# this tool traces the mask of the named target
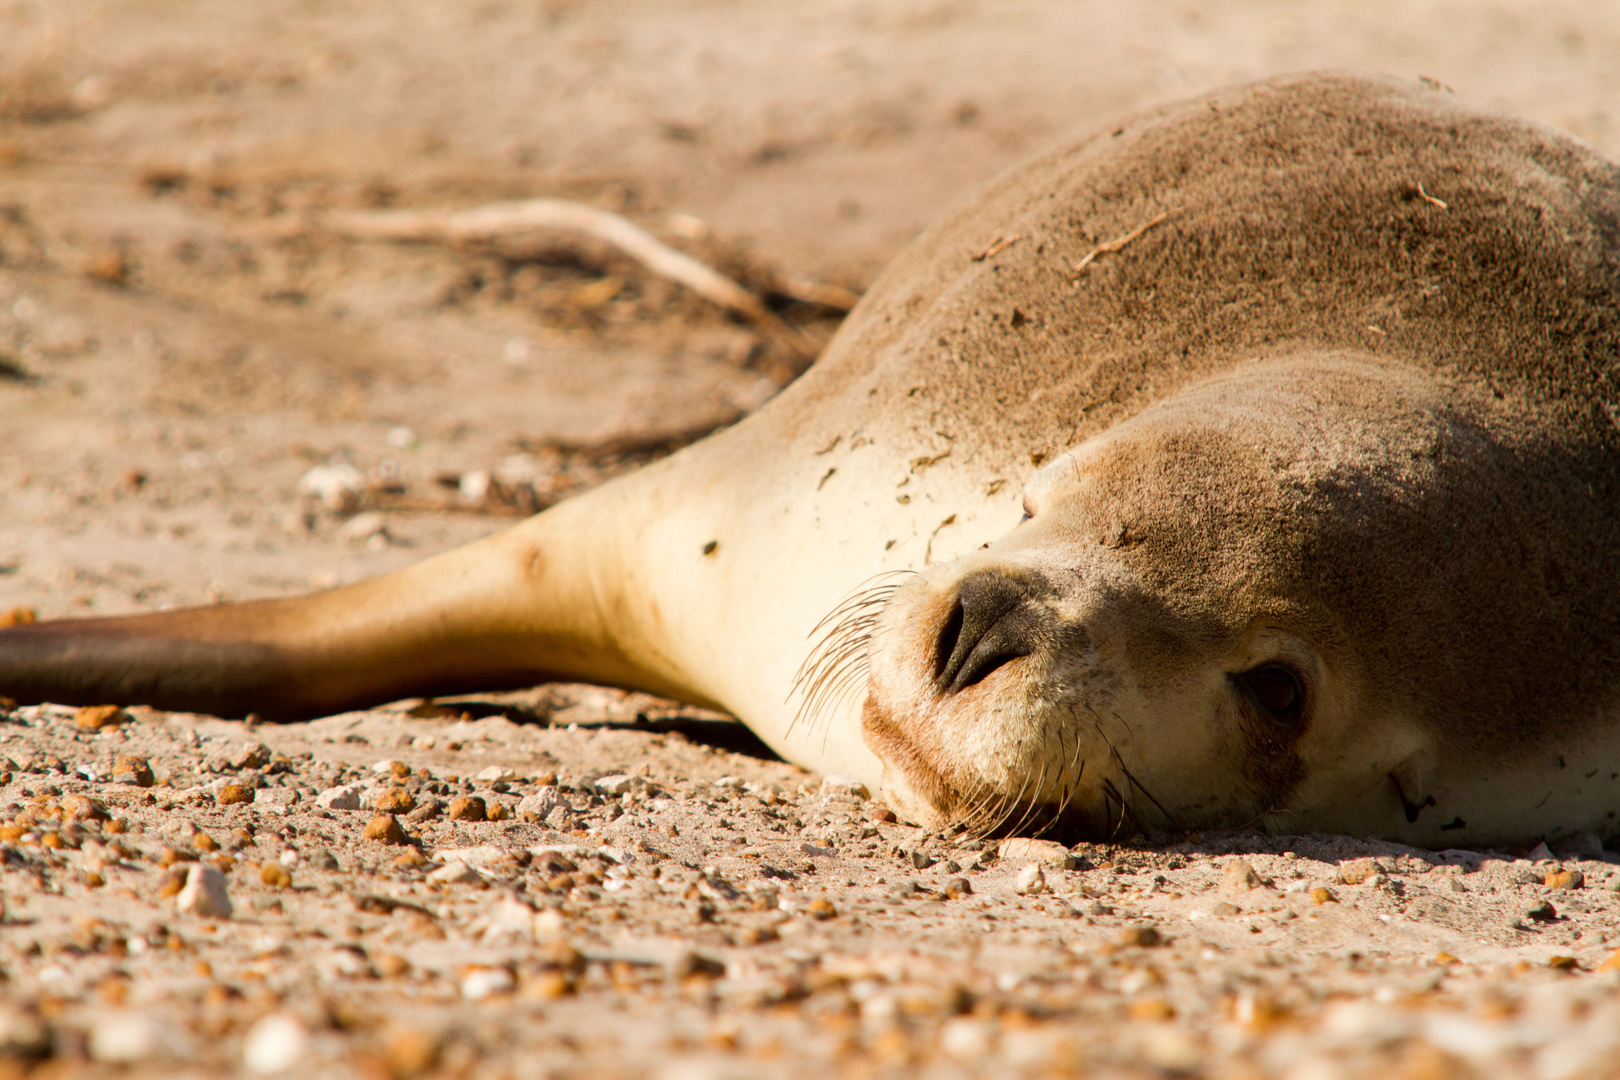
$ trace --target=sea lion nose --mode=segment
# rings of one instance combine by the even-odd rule
[[[1018,581],[1002,573],[987,570],[965,578],[958,584],[956,599],[941,628],[936,646],[935,683],[941,692],[955,693],[980,681],[1006,662],[1034,652],[1036,616],[1026,602],[1030,595]]]

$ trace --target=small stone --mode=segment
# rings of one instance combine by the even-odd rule
[[[336,871],[341,869],[339,862],[335,856],[327,849],[321,848],[308,853],[306,859],[308,864],[313,868],[326,871]]]
[[[193,864],[189,869],[184,887],[178,892],[177,907],[180,912],[193,914],[202,918],[230,918],[233,910],[224,874],[216,867],[204,864]]]
[[[389,1032],[384,1049],[388,1076],[402,1080],[407,1080],[429,1073],[439,1061],[439,1043],[436,1037],[416,1026],[401,1026]]]
[[[1338,902],[1334,893],[1329,889],[1325,887],[1317,887],[1310,890],[1309,895],[1313,904],[1319,906],[1329,903],[1334,903]]]
[[[382,776],[390,776],[402,780],[410,776],[410,767],[394,759],[384,759],[374,763],[370,768],[373,773]]]
[[[470,1001],[479,1001],[492,996],[511,993],[515,988],[515,980],[511,972],[503,967],[472,967],[467,970],[461,981],[461,990],[463,998]]]
[[[1140,924],[1125,928],[1121,933],[1118,939],[1120,945],[1128,947],[1156,947],[1164,944],[1165,940],[1162,934],[1155,926],[1147,924]]]
[[[1568,869],[1570,870],[1556,870],[1546,875],[1543,882],[1546,888],[1556,890],[1571,890],[1580,888],[1584,882],[1584,876],[1580,870]]]
[[[914,869],[926,869],[934,865],[937,860],[930,854],[921,850],[914,850],[909,853],[909,860]],[[832,853],[829,848],[828,854]]]
[[[114,705],[99,705],[80,708],[74,715],[74,725],[83,731],[96,732],[126,722],[130,719],[121,707]]]
[[[361,808],[361,788],[357,785],[341,785],[324,790],[315,796],[314,802],[317,807],[333,810],[357,810]]]
[[[18,606],[0,610],[0,628],[18,626],[31,624],[37,621],[37,614],[34,608],[22,606]]]
[[[288,787],[258,788],[254,793],[254,805],[264,812],[285,814],[290,813],[301,798],[298,790]]]
[[[534,823],[544,823],[551,813],[558,808],[571,809],[554,786],[548,786],[521,799],[516,806],[516,815],[521,820]]]
[[[442,814],[446,805],[442,800],[435,798],[428,798],[417,805],[415,809],[405,815],[405,820],[414,824],[422,823],[433,820]]]
[[[1524,917],[1533,921],[1545,923],[1555,921],[1558,917],[1557,912],[1552,903],[1543,901],[1525,910]]]
[[[426,880],[434,885],[471,884],[480,882],[484,879],[476,870],[464,863],[453,861],[428,874]]]
[[[406,843],[406,834],[396,818],[389,814],[380,814],[372,819],[363,831],[363,839],[374,840],[393,845],[400,845]]]
[[[1524,857],[1532,863],[1547,861],[1551,861],[1555,858],[1551,850],[1545,842],[1540,842]]]
[[[89,1033],[88,1048],[92,1060],[103,1063],[127,1065],[173,1055],[174,1032],[147,1014],[112,1009],[99,1015]]]
[[[944,892],[948,899],[955,899],[970,895],[974,892],[968,879],[961,877],[956,877],[946,882]]]
[[[824,778],[820,788],[820,794],[825,797],[849,798],[863,801],[870,798],[869,788],[857,778],[840,774],[829,774]]]
[[[293,879],[288,869],[276,862],[269,862],[262,867],[260,877],[263,884],[272,888],[283,889],[291,887]]]
[[[1176,1014],[1172,1005],[1162,997],[1148,997],[1131,1002],[1128,1012],[1130,1019],[1148,1021],[1167,1021],[1173,1019]],[[1178,1068],[1174,1072],[1192,1072],[1196,1067],[1199,1061],[1194,1057],[1186,1069]]]
[[[299,494],[317,499],[333,512],[353,511],[357,504],[366,479],[357,467],[345,461],[332,464],[315,466],[306,472],[297,485]]]
[[[385,547],[388,539],[387,518],[381,512],[371,511],[358,514],[346,521],[337,531],[338,538],[351,543],[365,543],[379,537],[383,538],[382,543]]]
[[[487,808],[483,799],[476,796],[465,796],[452,800],[448,809],[448,816],[451,820],[476,822],[487,820]]]
[[[1580,971],[1580,966],[1575,956],[1563,955],[1555,955],[1548,958],[1547,966],[1555,970],[1568,971]]]
[[[1071,868],[1074,860],[1066,847],[1054,841],[1021,837],[1005,838],[998,844],[997,853],[1001,858],[1013,862],[1036,862],[1044,866],[1065,869]]]
[[[1219,885],[1220,891],[1231,893],[1246,893],[1261,886],[1263,882],[1250,863],[1243,859],[1237,859],[1228,864],[1223,871]]]
[[[512,817],[512,811],[507,805],[497,800],[490,800],[487,805],[486,820],[493,822],[508,820]]]
[[[835,905],[824,896],[810,902],[805,909],[805,913],[815,920],[822,921],[833,918],[838,914]]]
[[[300,1062],[307,1054],[311,1041],[309,1033],[297,1019],[286,1015],[274,1014],[259,1019],[248,1032],[243,1044],[243,1063],[250,1072],[268,1074],[287,1072]]]
[[[113,770],[112,777],[115,782],[146,788],[152,787],[155,783],[155,777],[149,761],[145,758],[132,755],[123,755],[117,758]]]
[[[263,768],[272,762],[274,755],[273,749],[261,742],[242,743],[226,760],[230,767],[237,770]]]
[[[378,976],[385,979],[402,977],[410,972],[411,966],[408,960],[399,954],[388,952],[381,952],[372,954],[372,964]]]
[[[216,795],[216,805],[224,806],[253,803],[255,797],[255,789],[247,785],[235,783],[228,783],[221,786]]]
[[[415,799],[407,789],[399,787],[392,787],[379,794],[373,802],[373,809],[386,813],[399,814],[407,813],[415,809],[416,805]]]
[[[894,823],[898,821],[897,815],[889,808],[880,806],[871,811],[871,816],[876,820],[886,823]]]
[[[1023,867],[1019,872],[1016,879],[1015,890],[1021,895],[1038,895],[1048,891],[1048,886],[1042,866],[1037,862],[1031,862]]]
[[[418,868],[427,864],[427,858],[417,849],[411,848],[393,860],[392,865],[397,869],[406,870]]]
[[[1387,872],[1385,867],[1373,858],[1362,858],[1344,862],[1339,869],[1339,882],[1349,885],[1358,885]]]
[[[1229,917],[1241,914],[1242,909],[1236,905],[1225,901],[1221,901],[1212,905],[1210,909],[1211,914],[1218,917]]]
[[[64,823],[92,821],[104,821],[109,819],[109,814],[101,803],[91,797],[80,794],[71,794],[61,797],[60,804]]]
[[[516,775],[511,769],[502,766],[492,765],[482,770],[476,774],[475,779],[484,783],[489,783],[509,781],[515,779]]]
[[[1461,960],[1454,955],[1446,952],[1439,952],[1432,958],[1434,963],[1439,966],[1452,966],[1460,964]]]

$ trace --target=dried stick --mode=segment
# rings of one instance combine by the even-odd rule
[[[655,273],[684,285],[699,295],[765,329],[790,350],[807,358],[815,356],[818,347],[804,334],[782,321],[758,297],[707,265],[668,246],[623,217],[579,203],[561,200],[542,199],[493,203],[471,209],[450,212],[405,210],[325,214],[320,223],[324,229],[354,238],[459,244],[491,240],[516,233],[547,229],[581,233],[609,243]]]
[[[1074,267],[1074,274],[1077,278],[1098,256],[1118,251],[1157,225],[1168,219],[1177,210],[1173,210],[1163,212],[1135,229],[1115,239],[1099,245],[1077,262]]]

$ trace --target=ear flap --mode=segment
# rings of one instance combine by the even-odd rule
[[[1392,782],[1408,823],[1415,823],[1423,809],[1437,805],[1434,796],[1426,791],[1428,777],[1432,770],[1432,760],[1428,750],[1420,750],[1408,758],[1388,774]]]

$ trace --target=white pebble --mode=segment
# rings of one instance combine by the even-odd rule
[[[864,800],[870,797],[869,789],[857,778],[840,774],[829,774],[823,780],[819,791],[822,796],[844,797]]]
[[[1039,863],[1028,863],[1019,873],[1016,880],[1016,891],[1022,895],[1034,895],[1047,892],[1048,888],[1043,869]]]
[[[361,808],[361,788],[357,785],[340,785],[323,791],[316,795],[314,801],[316,806],[327,809],[340,810],[357,810]]]
[[[357,543],[367,542],[377,537],[382,537],[386,542],[387,536],[387,521],[384,515],[378,512],[365,512],[357,515],[345,523],[338,531],[338,537],[348,542]]]
[[[231,918],[233,909],[224,874],[216,867],[206,864],[196,864],[189,870],[186,883],[177,897],[177,907],[179,911],[205,918]]]
[[[89,1033],[88,1047],[91,1058],[99,1062],[122,1064],[130,1064],[161,1056],[169,1056],[173,1050],[163,1026],[147,1015],[131,1012],[112,1012],[100,1016]]]
[[[346,462],[316,466],[307,471],[298,484],[298,493],[317,499],[330,509],[339,512],[353,509],[364,484],[364,475],[354,466]]]
[[[464,863],[457,861],[453,861],[427,874],[426,880],[433,884],[469,884],[482,880],[478,872]]]
[[[480,771],[475,777],[478,781],[487,782],[508,781],[514,779],[516,775],[511,769],[496,765],[492,765]]]
[[[243,1062],[249,1071],[261,1074],[281,1073],[289,1070],[305,1057],[310,1043],[309,1033],[297,1019],[282,1015],[271,1015],[262,1018],[248,1031],[243,1048]]]
[[[478,1001],[495,994],[511,992],[515,985],[512,974],[504,968],[474,968],[463,977],[461,988],[463,997],[470,1001]]]

